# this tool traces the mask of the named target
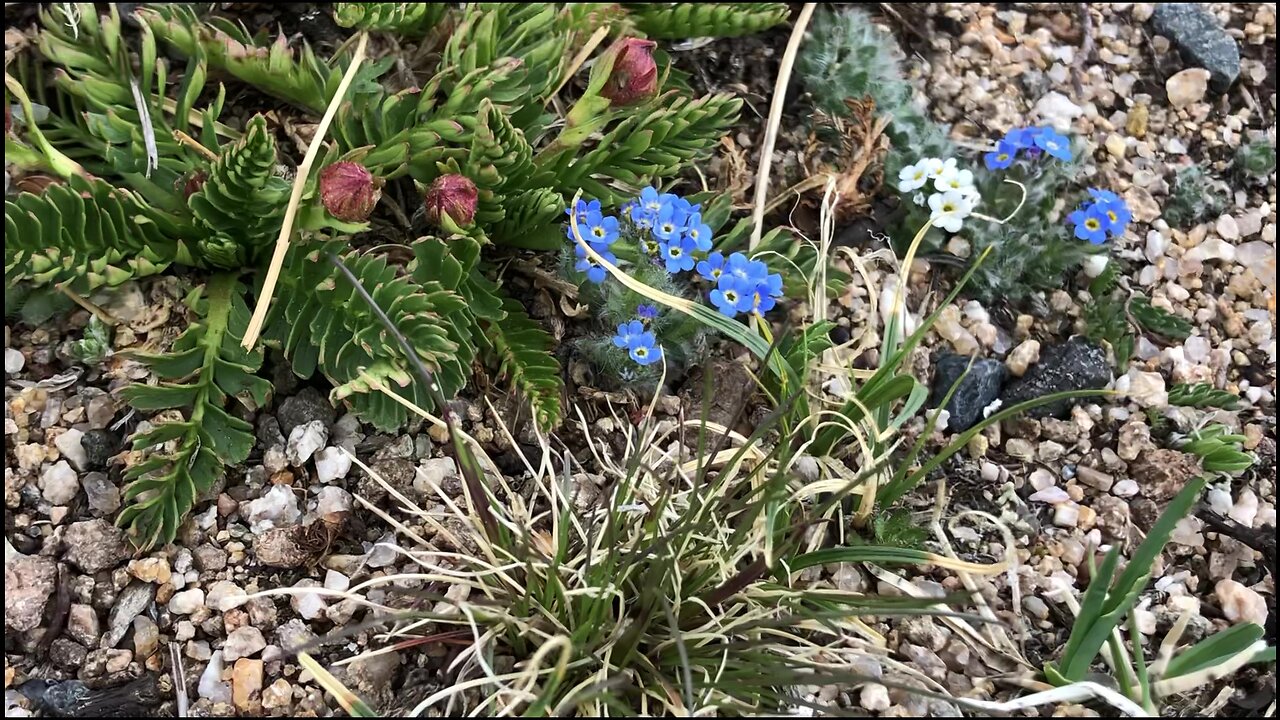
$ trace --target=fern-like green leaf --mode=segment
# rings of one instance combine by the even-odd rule
[[[1152,305],[1146,297],[1136,296],[1130,300],[1128,309],[1133,321],[1141,330],[1172,339],[1184,339],[1190,336],[1193,326],[1190,322],[1165,310]]]
[[[497,359],[501,373],[529,401],[537,425],[545,431],[554,426],[561,416],[561,394],[563,387],[559,364],[551,352],[552,338],[527,315],[522,305],[513,299],[507,297],[504,301],[506,316],[501,322],[484,323],[484,332],[481,336],[488,349]]]
[[[664,39],[698,37],[735,37],[765,30],[785,21],[790,13],[787,3],[626,3],[625,8],[636,27],[652,38]]]
[[[342,27],[376,31],[389,31],[405,37],[420,37],[428,32],[442,20],[448,9],[448,5],[444,3],[339,2],[334,5],[334,19]]]
[[[140,51],[135,56],[123,38],[122,21],[114,5],[109,5],[107,14],[99,16],[96,6],[86,3],[58,3],[40,10],[42,30],[36,38],[41,54],[56,67],[53,74],[55,98],[45,102],[51,107],[48,136],[57,145],[77,144],[81,162],[94,174],[107,178],[117,176],[156,207],[176,214],[182,210],[181,196],[175,187],[180,178],[204,162],[191,148],[176,142],[174,130],[191,131],[194,118],[206,128],[206,141],[216,150],[217,118],[222,106],[222,92],[215,93],[213,102],[201,113],[193,108],[205,88],[206,71],[203,56],[192,57],[176,90],[175,113],[163,112],[170,91],[167,61],[157,55],[156,39],[148,26],[143,28],[139,39]]]
[[[214,268],[238,268],[255,262],[263,250],[271,246],[279,232],[290,187],[288,182],[275,175],[276,149],[265,119],[259,115],[250,120],[242,137],[222,153],[209,169],[205,183],[188,199],[190,210],[206,236],[196,243],[196,260]]]
[[[563,152],[539,165],[538,184],[545,182],[569,196],[581,188],[584,195],[601,199],[604,204],[621,205],[653,178],[673,175],[694,162],[705,158],[736,120],[742,101],[727,94],[718,94],[695,99],[675,98],[669,105],[630,115],[610,129],[591,150],[583,154]]]
[[[1239,397],[1227,391],[1216,389],[1211,383],[1204,382],[1200,383],[1180,383],[1171,387],[1168,393],[1168,399],[1171,405],[1200,408],[1210,407],[1228,410],[1235,410],[1239,408]]]
[[[157,274],[177,257],[178,246],[164,230],[175,232],[172,220],[152,209],[130,191],[113,188],[101,180],[72,177],[67,184],[50,185],[40,194],[23,193],[5,203],[5,274],[7,283],[25,282],[34,285],[64,285],[83,296],[102,286],[116,286],[131,278]]]
[[[466,302],[459,293],[437,281],[418,282],[381,256],[348,251],[344,242],[330,242],[308,248],[297,247],[290,251],[267,336],[282,345],[299,377],[309,377],[319,369],[335,386],[331,399],[349,401],[358,414],[380,429],[389,431],[401,427],[409,418],[404,408],[378,390],[384,385],[424,408],[434,407],[428,389],[413,381],[407,362],[400,354],[396,339],[388,335],[366,304],[328,259],[329,252],[340,256],[415,349],[423,363],[434,372],[442,394],[451,398],[467,381],[474,352],[470,336]]]
[[[183,419],[160,423],[133,438],[134,450],[150,450],[148,457],[126,470],[125,499],[132,502],[118,515],[117,523],[128,528],[134,543],[144,549],[173,540],[181,523],[200,496],[210,490],[227,465],[244,461],[255,443],[251,424],[228,413],[224,406],[229,396],[259,406],[265,403],[271,385],[254,374],[261,364],[261,354],[244,351],[240,345],[250,314],[233,273],[215,275],[207,284],[202,320],[192,324],[163,355],[139,355],[161,382],[156,385],[135,385],[125,390],[125,397],[139,410],[179,410]]]
[[[211,67],[227,73],[271,95],[318,114],[324,110],[341,80],[345,68],[327,65],[316,57],[310,46],[304,43],[297,52],[291,49],[285,36],[281,35],[271,42],[251,36],[244,27],[221,18],[200,19],[189,4],[154,4],[135,11],[144,24],[158,37],[171,45],[185,57],[204,55]],[[388,57],[385,62],[375,63],[362,67],[357,79],[357,86],[369,83],[386,69],[395,58]]]

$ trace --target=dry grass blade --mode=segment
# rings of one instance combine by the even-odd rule
[[[252,350],[256,344],[267,316],[279,276],[290,242],[290,238],[307,181],[328,129],[343,101],[365,57],[368,35],[362,31],[349,66],[316,130],[303,161],[298,167],[291,194],[273,254],[258,300],[241,344],[244,349]]]
[[[760,156],[760,166],[758,172],[754,200],[754,207],[752,221],[753,226],[748,248],[754,251],[759,244],[763,233],[763,219],[767,198],[772,156],[781,122],[788,87],[795,59],[811,18],[818,3],[806,3],[796,21],[781,62],[774,90],[766,133]]]

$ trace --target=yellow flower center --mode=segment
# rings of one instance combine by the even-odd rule
[[[1090,230],[1097,230],[1100,226],[1100,222],[1096,219],[1091,218],[1085,221],[1086,227]]]
[[[1107,211],[1107,215],[1110,221],[1115,222],[1118,218],[1117,214],[1113,211]]]

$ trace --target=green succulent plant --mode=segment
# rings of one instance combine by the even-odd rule
[[[585,90],[564,105],[552,102],[584,37],[605,24],[616,34],[640,26],[660,35],[681,21],[678,7],[618,10],[548,3],[440,5],[341,2],[334,10],[341,26],[418,35],[445,25],[451,32],[421,88],[394,92],[379,80],[395,58],[372,59],[357,69],[313,174],[304,177],[296,224],[264,327],[263,342],[282,349],[298,376],[324,375],[334,386],[331,397],[384,431],[404,424],[407,409],[388,392],[430,410],[435,395],[411,382],[410,363],[331,260],[349,268],[407,337],[447,398],[467,384],[474,363],[488,363],[528,401],[532,421],[548,429],[560,418],[562,379],[547,335],[494,278],[486,256],[500,248],[560,249],[565,242],[560,226],[568,197],[580,187],[600,199],[622,198],[706,158],[736,117],[741,101],[726,94],[692,97],[659,85],[633,102],[614,103],[607,97],[615,47],[602,45]],[[183,5],[139,6],[137,39],[126,37],[117,7],[59,4],[42,8],[37,58],[20,57],[5,85],[23,103],[28,88],[50,114],[6,138],[6,154],[22,160],[21,167],[57,177],[55,185],[6,199],[6,295],[36,314],[61,306],[66,293],[84,294],[183,266],[204,288],[190,308],[191,325],[168,352],[143,358],[160,381],[128,393],[137,410],[177,410],[182,419],[159,423],[133,440],[146,458],[129,470],[128,505],[119,518],[142,547],[172,539],[195,500],[253,447],[251,428],[227,409],[232,400],[257,408],[269,401],[271,386],[256,375],[262,351],[240,348],[294,186],[286,158],[265,115],[240,123],[221,121],[226,90],[208,79],[227,76],[313,116],[325,111],[352,62],[351,50],[323,60],[307,44],[252,34],[239,25]],[[383,185],[399,183],[399,197],[438,187],[444,178],[467,190],[423,209],[433,231],[407,244],[410,258],[386,245],[356,250],[349,239],[370,227],[351,208],[373,208]],[[782,20],[785,5],[719,4],[696,12],[703,33],[741,34]],[[164,49],[186,59],[176,73]]]

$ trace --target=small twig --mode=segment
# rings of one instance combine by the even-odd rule
[[[1093,23],[1090,11],[1089,3],[1076,3],[1081,25],[1081,32],[1082,36],[1081,45],[1072,64],[1072,80],[1077,102],[1083,97],[1083,68],[1093,53],[1095,40],[1094,39]]]
[[[76,304],[95,316],[104,323],[113,327],[120,324],[119,320],[99,306],[84,298],[79,295],[64,285],[59,287],[59,290]]]
[[[180,143],[196,151],[210,161],[215,161],[219,158],[218,154],[207,148],[194,138],[180,130],[173,130],[173,138]]]
[[[817,3],[806,3],[797,19],[780,65],[777,79],[775,84],[764,142],[761,149],[754,199],[754,207],[752,219],[753,227],[749,242],[749,249],[754,251],[759,244],[763,233],[763,220],[767,198],[772,157],[782,117],[787,90],[795,59],[809,22],[816,8]]]
[[[260,295],[241,345],[245,350],[251,350],[256,344],[265,321],[284,260],[288,250],[294,223],[311,168],[318,154],[329,126],[334,118],[365,56],[368,35],[361,31],[354,55],[321,120],[302,163],[298,168],[289,202]]]

